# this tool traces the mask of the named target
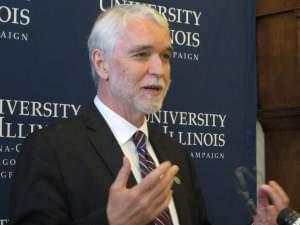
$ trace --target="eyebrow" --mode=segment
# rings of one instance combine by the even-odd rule
[[[130,50],[129,51],[129,52],[127,53],[132,54],[142,51],[152,50],[153,48],[153,46],[149,45],[139,45],[141,46],[137,46]],[[170,46],[166,48],[165,51],[172,52],[173,50],[172,46]]]

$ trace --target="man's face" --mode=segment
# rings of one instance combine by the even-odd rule
[[[170,70],[171,44],[169,33],[167,30],[148,19],[141,17],[134,17],[129,19],[128,24],[122,31],[112,51],[111,57],[108,63],[108,82],[107,80],[109,100],[115,110],[121,114],[139,114],[151,113],[160,110],[163,101],[168,89],[170,82]]]

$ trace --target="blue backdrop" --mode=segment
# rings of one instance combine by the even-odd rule
[[[233,0],[219,1],[215,0],[157,1],[142,1],[155,8],[167,17],[170,23],[174,50],[172,62],[172,85],[162,111],[149,116],[149,122],[157,124],[167,134],[187,146],[196,164],[207,206],[210,219],[214,225],[237,225],[251,223],[251,218],[243,201],[236,191],[233,176],[234,169],[241,166],[251,169],[255,167],[255,121],[256,107],[255,82],[255,2],[250,0]],[[0,184],[0,224],[5,224],[8,220],[8,207],[10,186],[13,179],[16,159],[20,146],[26,135],[51,123],[77,114],[83,104],[90,103],[96,93],[90,73],[86,43],[92,24],[99,12],[124,1],[119,0],[59,1],[1,0],[0,7]],[[249,184],[251,195],[255,198],[255,181]],[[125,2],[135,4],[136,0]]]

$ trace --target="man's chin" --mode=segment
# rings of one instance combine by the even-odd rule
[[[143,111],[145,114],[149,114],[157,112],[161,110],[162,106],[161,102],[160,104],[153,104],[145,106],[141,106],[143,107],[140,106],[142,113]]]

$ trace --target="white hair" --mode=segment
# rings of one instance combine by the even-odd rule
[[[169,31],[169,25],[167,19],[152,8],[143,5],[137,4],[132,5],[124,4],[123,5],[119,5],[112,8],[99,15],[96,20],[93,27],[88,40],[88,45],[89,57],[91,69],[92,76],[96,86],[98,85],[99,79],[96,73],[92,59],[92,51],[95,49],[100,49],[106,56],[110,57],[115,44],[119,37],[121,32],[122,32],[122,28],[126,27],[129,18],[136,15],[145,17],[150,19],[167,30]]]

